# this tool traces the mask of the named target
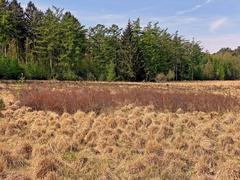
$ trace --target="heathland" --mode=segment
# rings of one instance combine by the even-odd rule
[[[240,81],[218,82],[187,82],[154,84],[150,83],[112,83],[58,82],[50,81],[48,82],[38,82],[14,83],[4,82],[0,84],[1,113],[0,122],[0,179],[22,180],[33,179],[163,179],[240,179],[240,120],[239,105]]]

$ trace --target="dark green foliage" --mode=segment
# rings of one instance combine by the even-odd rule
[[[114,63],[112,62],[111,62],[108,67],[107,75],[106,79],[107,77],[107,81],[115,81],[116,79],[116,68]]]
[[[50,69],[47,67],[42,65],[31,63],[26,64],[22,65],[24,69],[24,72],[25,78],[29,79],[38,80],[45,80],[50,79]]]
[[[165,74],[169,72],[168,71],[173,69],[173,56],[172,47],[173,49],[172,40],[172,36],[165,30],[161,30],[157,23],[153,25],[150,22],[147,27],[145,27],[141,36],[141,43],[140,47],[142,52],[143,52],[144,62],[145,66],[146,78],[147,81],[153,81],[156,77],[158,74],[163,73]]]
[[[113,68],[111,69],[115,75],[115,70],[116,69],[111,66],[116,66],[116,64],[118,60],[118,50],[120,47],[120,43],[119,39],[121,33],[119,27],[116,25],[112,25],[111,27],[107,28],[105,26],[101,25],[97,25],[96,27],[90,28],[88,34],[89,34],[88,38],[86,55],[85,60],[84,58],[86,64],[90,65],[91,63],[91,67],[89,70],[87,74],[91,73],[95,78],[95,79],[105,81],[105,80],[109,80],[108,78],[109,72],[109,68]]]
[[[9,57],[15,58],[18,60],[24,60],[25,41],[26,40],[27,32],[27,28],[25,16],[23,9],[17,1],[18,0],[12,0],[9,4],[8,8],[9,10],[9,17],[11,25],[10,31],[10,35],[11,43],[12,47],[11,47],[14,51],[9,54],[11,56]]]
[[[145,78],[144,61],[144,57],[142,52],[140,48],[140,32],[141,34],[140,21],[138,20],[132,23],[129,21],[127,26],[122,35],[121,40],[121,47],[119,51],[119,58],[117,64],[117,69],[118,75],[120,80],[127,81],[143,81]]]
[[[0,0],[0,79],[18,79],[22,72],[27,79],[90,80],[109,81],[150,81],[175,80],[179,81],[184,80],[229,80],[240,79],[240,47],[234,50],[225,47],[215,54],[204,53],[199,42],[194,40],[189,41],[185,39],[177,33],[171,34],[165,29],[161,29],[157,22],[154,24],[150,22],[146,27],[141,28],[139,18],[135,21],[129,21],[125,29],[121,29],[115,24],[109,27],[99,24],[94,27],[87,29],[70,13],[55,7],[42,12],[35,6],[33,2],[29,2],[25,10],[20,5],[17,0],[8,1],[4,0]]]
[[[0,79],[18,79],[24,71],[23,69],[16,60],[8,58],[5,58],[0,56]]]

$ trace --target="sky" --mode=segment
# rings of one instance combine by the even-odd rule
[[[140,17],[142,25],[146,25],[149,22],[159,22],[160,27],[164,29],[167,28],[171,34],[179,30],[179,34],[190,40],[194,38],[195,40],[200,41],[203,49],[212,53],[218,51],[220,48],[225,47],[235,48],[240,46],[240,0],[40,0],[32,0],[38,8],[44,11],[49,7],[55,6],[66,10],[64,11],[70,11],[78,18],[81,23],[87,27],[96,25],[97,24],[103,24],[108,26],[112,24],[117,24],[121,27],[125,27],[129,19],[134,20]],[[23,7],[26,7],[28,0],[19,0]]]

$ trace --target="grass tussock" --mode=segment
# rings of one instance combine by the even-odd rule
[[[237,179],[239,174],[239,166],[237,158],[239,155],[239,148],[240,144],[237,140],[240,134],[239,114],[231,113],[222,114],[214,112],[214,114],[201,112],[175,113],[168,112],[162,113],[156,111],[151,107],[136,107],[132,105],[128,105],[117,110],[101,114],[78,112],[72,115],[68,114],[57,115],[53,113],[38,111],[31,111],[23,113],[23,107],[15,111],[16,117],[8,115],[4,121],[7,121],[8,116],[11,117],[11,123],[17,123],[21,120],[26,120],[20,136],[12,135],[5,133],[1,135],[3,144],[0,147],[0,176],[6,178],[21,177],[23,171],[34,179],[100,179],[112,178],[155,179],[187,179],[205,177],[229,179]],[[12,150],[9,146],[16,147]],[[59,128],[55,129],[56,124]]]
[[[27,175],[19,173],[19,174],[12,175],[12,176],[6,179],[7,180],[33,180],[33,178],[29,175]]]
[[[22,90],[19,98],[21,106],[27,106],[36,110],[53,111],[61,114],[65,112],[72,114],[76,113],[79,110],[85,112],[89,112],[93,111],[97,113],[103,112],[107,109],[132,104],[139,106],[146,106],[153,105],[156,110],[163,111],[167,110],[173,112],[191,112],[195,111],[210,112],[214,111],[219,112],[233,111],[239,109],[239,102],[236,98],[219,94],[213,94],[205,92],[192,93],[174,92],[165,92],[154,89],[145,89],[133,88],[122,90],[114,90],[110,91],[109,89],[101,88],[96,89],[85,87],[78,88],[73,88],[59,90],[46,88],[35,89],[37,88],[26,89]]]
[[[20,147],[17,152],[19,152],[17,153],[21,155],[26,159],[30,159],[31,158],[33,149],[31,144],[29,143],[23,143]]]
[[[1,146],[0,149],[0,161],[2,169],[3,172],[5,166],[6,169],[18,169],[24,167],[26,164],[26,162],[24,158],[16,153],[11,151],[7,149],[5,148],[7,147]]]
[[[3,100],[4,99],[0,99],[0,110],[3,110],[5,108],[5,104]]]
[[[38,178],[42,179],[46,177],[50,178],[50,180],[52,176],[53,178],[53,174],[52,173],[55,173],[61,171],[62,165],[60,161],[53,157],[49,157],[51,156],[47,157],[46,157],[40,160],[37,164],[35,172],[36,176],[36,178]],[[51,174],[49,175],[50,172]]]

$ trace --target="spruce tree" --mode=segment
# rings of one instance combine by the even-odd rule
[[[121,38],[121,47],[119,51],[119,59],[117,63],[117,70],[119,77],[120,80],[131,81],[140,81],[144,80],[145,75],[144,68],[144,62],[142,53],[139,47],[139,26],[138,22],[135,25],[133,22],[133,24],[129,21],[127,26],[123,33],[122,37]]]
[[[8,9],[8,1],[4,0],[0,0],[0,53],[4,55],[6,58],[7,54],[7,46],[10,39],[10,34],[11,28],[10,17]]]
[[[34,52],[36,43],[37,33],[36,29],[37,29],[41,22],[43,18],[43,13],[39,10],[36,7],[33,2],[30,1],[27,6],[25,12],[25,16],[27,28],[27,35],[25,45],[25,54],[26,54],[25,58],[25,62],[28,63],[28,62],[33,63],[39,63],[37,60],[36,54]]]
[[[61,21],[61,26],[60,24],[62,34],[61,43],[62,45],[59,60],[60,60],[59,64],[59,68],[61,68],[63,73],[63,78],[67,75],[73,74],[80,75],[81,73],[79,68],[80,68],[84,55],[86,43],[85,30],[84,28],[79,22],[70,12],[66,12],[63,16],[62,20]],[[67,78],[71,79],[71,76]]]
[[[60,20],[62,16],[62,10],[55,8],[53,9],[55,10],[48,9],[45,14],[41,23],[37,29],[36,28],[37,34],[36,41],[36,45],[35,49],[36,53],[38,59],[42,61],[41,64],[43,64],[48,67],[49,67],[50,71],[51,77],[56,77],[58,73],[57,71],[57,67],[59,62],[59,58],[62,44],[61,43],[62,34],[60,26]]]
[[[9,5],[10,20],[12,27],[10,32],[11,38],[11,44],[12,46],[15,50],[11,56],[16,58],[19,61],[24,59],[24,46],[26,38],[26,34],[27,30],[25,18],[23,9],[20,4],[17,0],[12,0]]]

